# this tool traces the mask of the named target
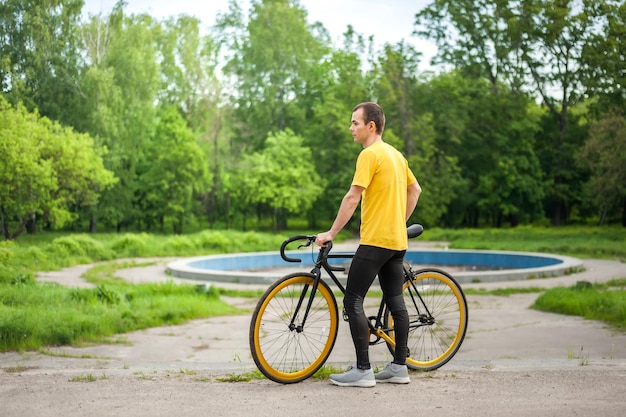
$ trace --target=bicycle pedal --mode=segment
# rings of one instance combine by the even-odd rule
[[[347,313],[345,309],[344,308],[342,312],[343,320],[346,322],[350,321],[349,320]]]

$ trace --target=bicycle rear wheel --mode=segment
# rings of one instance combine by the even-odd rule
[[[328,285],[320,279],[317,291],[303,327],[302,323],[305,315],[315,279],[313,275],[308,273],[295,273],[283,277],[270,286],[259,300],[252,316],[249,335],[251,354],[259,370],[269,379],[281,383],[294,383],[299,382],[313,375],[325,362],[333,348],[338,333],[338,310],[336,300]]]
[[[413,272],[410,280],[405,283],[404,294],[405,303],[409,314],[409,329],[407,366],[412,369],[427,371],[436,369],[444,365],[456,354],[462,343],[466,333],[468,321],[468,312],[466,298],[460,286],[454,278],[444,271],[432,268],[428,268]],[[390,312],[387,308],[384,323],[386,328],[392,328],[393,324]],[[388,348],[393,355],[395,346],[388,344]],[[393,338],[393,330],[389,333]]]

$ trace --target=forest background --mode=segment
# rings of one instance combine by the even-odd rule
[[[435,0],[415,14],[415,36],[437,43],[439,71],[417,71],[423,55],[406,41],[377,47],[372,35],[357,33],[348,25],[341,44],[335,45],[321,23],[308,21],[306,11],[297,0],[252,0],[247,14],[233,0],[206,34],[197,18],[182,15],[159,20],[147,14],[128,14],[121,0],[109,14],[83,16],[83,0],[0,1],[0,222],[4,239],[13,240],[25,232],[58,229],[71,232],[161,232],[177,234],[205,229],[284,230],[294,221],[313,231],[328,227],[350,183],[359,147],[353,143],[348,130],[353,105],[369,99],[380,103],[388,116],[384,139],[403,152],[425,191],[411,221],[442,228],[514,227],[524,225],[616,224],[626,227],[626,121],[624,112],[626,5],[620,1],[505,1]]]

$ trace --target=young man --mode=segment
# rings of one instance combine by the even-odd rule
[[[381,139],[386,119],[382,109],[377,103],[368,102],[357,105],[353,110],[350,130],[355,142],[361,144],[363,148],[358,157],[354,177],[350,188],[342,200],[338,213],[330,230],[317,235],[316,244],[322,246],[333,239],[347,223],[362,200],[361,212],[360,241],[349,270],[344,303],[356,352],[356,365],[343,374],[331,374],[330,381],[339,386],[373,387],[377,382],[410,383],[406,365],[408,330],[408,315],[402,295],[403,283],[403,259],[408,246],[406,222],[414,210],[421,192],[421,188],[402,154]],[[382,371],[374,375],[369,360],[369,339],[368,320],[363,308],[364,299],[377,274],[382,291],[393,318],[396,347],[393,361]]]

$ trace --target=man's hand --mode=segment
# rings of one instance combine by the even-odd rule
[[[333,232],[328,231],[327,232],[321,233],[317,235],[315,243],[319,246],[321,247],[325,247],[327,242],[332,241],[334,238]]]

